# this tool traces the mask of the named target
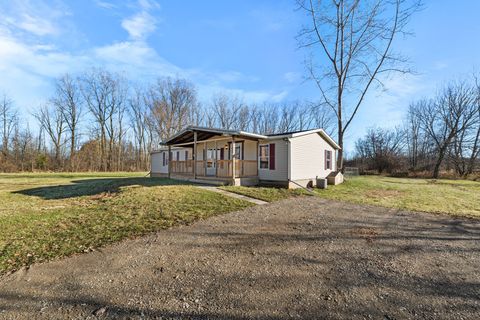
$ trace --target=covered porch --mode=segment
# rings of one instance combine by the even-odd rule
[[[168,149],[168,174],[170,178],[209,183],[239,185],[252,185],[258,183],[258,148],[259,142],[264,136],[239,131],[221,130],[197,127],[189,127],[164,142],[164,144]]]

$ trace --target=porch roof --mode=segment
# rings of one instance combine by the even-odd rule
[[[206,140],[218,135],[223,136],[227,136],[234,137],[232,136],[259,139],[267,139],[267,136],[241,131],[220,129],[203,127],[195,126],[189,126],[161,143],[164,145],[186,144],[194,142],[194,132],[197,132],[197,141]]]

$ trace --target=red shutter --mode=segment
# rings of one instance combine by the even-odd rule
[[[273,143],[269,145],[269,150],[270,166],[269,170],[275,170],[275,144]]]

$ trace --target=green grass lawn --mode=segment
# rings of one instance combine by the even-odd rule
[[[116,241],[144,234],[176,225],[189,223],[197,219],[241,209],[251,205],[250,203],[198,188],[172,180],[159,178],[145,178],[143,173],[126,173],[102,174],[0,174],[0,273],[34,263],[82,252]]]
[[[475,181],[457,180],[440,180],[397,178],[374,176],[361,176],[347,179],[344,184],[334,186],[330,186],[325,190],[315,189],[314,193],[322,198],[365,204],[376,205],[407,210],[437,213],[445,213],[455,215],[480,217],[480,183]],[[246,187],[223,187],[227,190],[267,201],[274,201],[293,196],[309,194],[305,191],[270,188]]]
[[[346,201],[363,204],[370,204],[415,211],[419,211],[435,213],[444,213],[456,215],[480,217],[480,182],[465,180],[441,180],[421,179],[395,178],[376,176],[361,176],[348,179],[343,184],[335,186],[330,186],[325,190],[316,190],[316,193],[323,198]]]

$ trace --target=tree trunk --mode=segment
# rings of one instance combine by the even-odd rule
[[[441,165],[443,161],[446,150],[447,149],[443,148],[439,150],[439,154],[435,165],[432,177],[435,179],[436,179],[439,177],[439,173]]]
[[[338,143],[340,147],[337,154],[337,166],[336,171],[342,171],[343,173],[343,156],[344,158],[343,149],[344,145],[343,144],[343,139],[342,122],[340,118],[338,121]]]
[[[71,140],[70,157],[70,169],[73,173],[75,170],[75,133],[73,129],[71,135]]]

